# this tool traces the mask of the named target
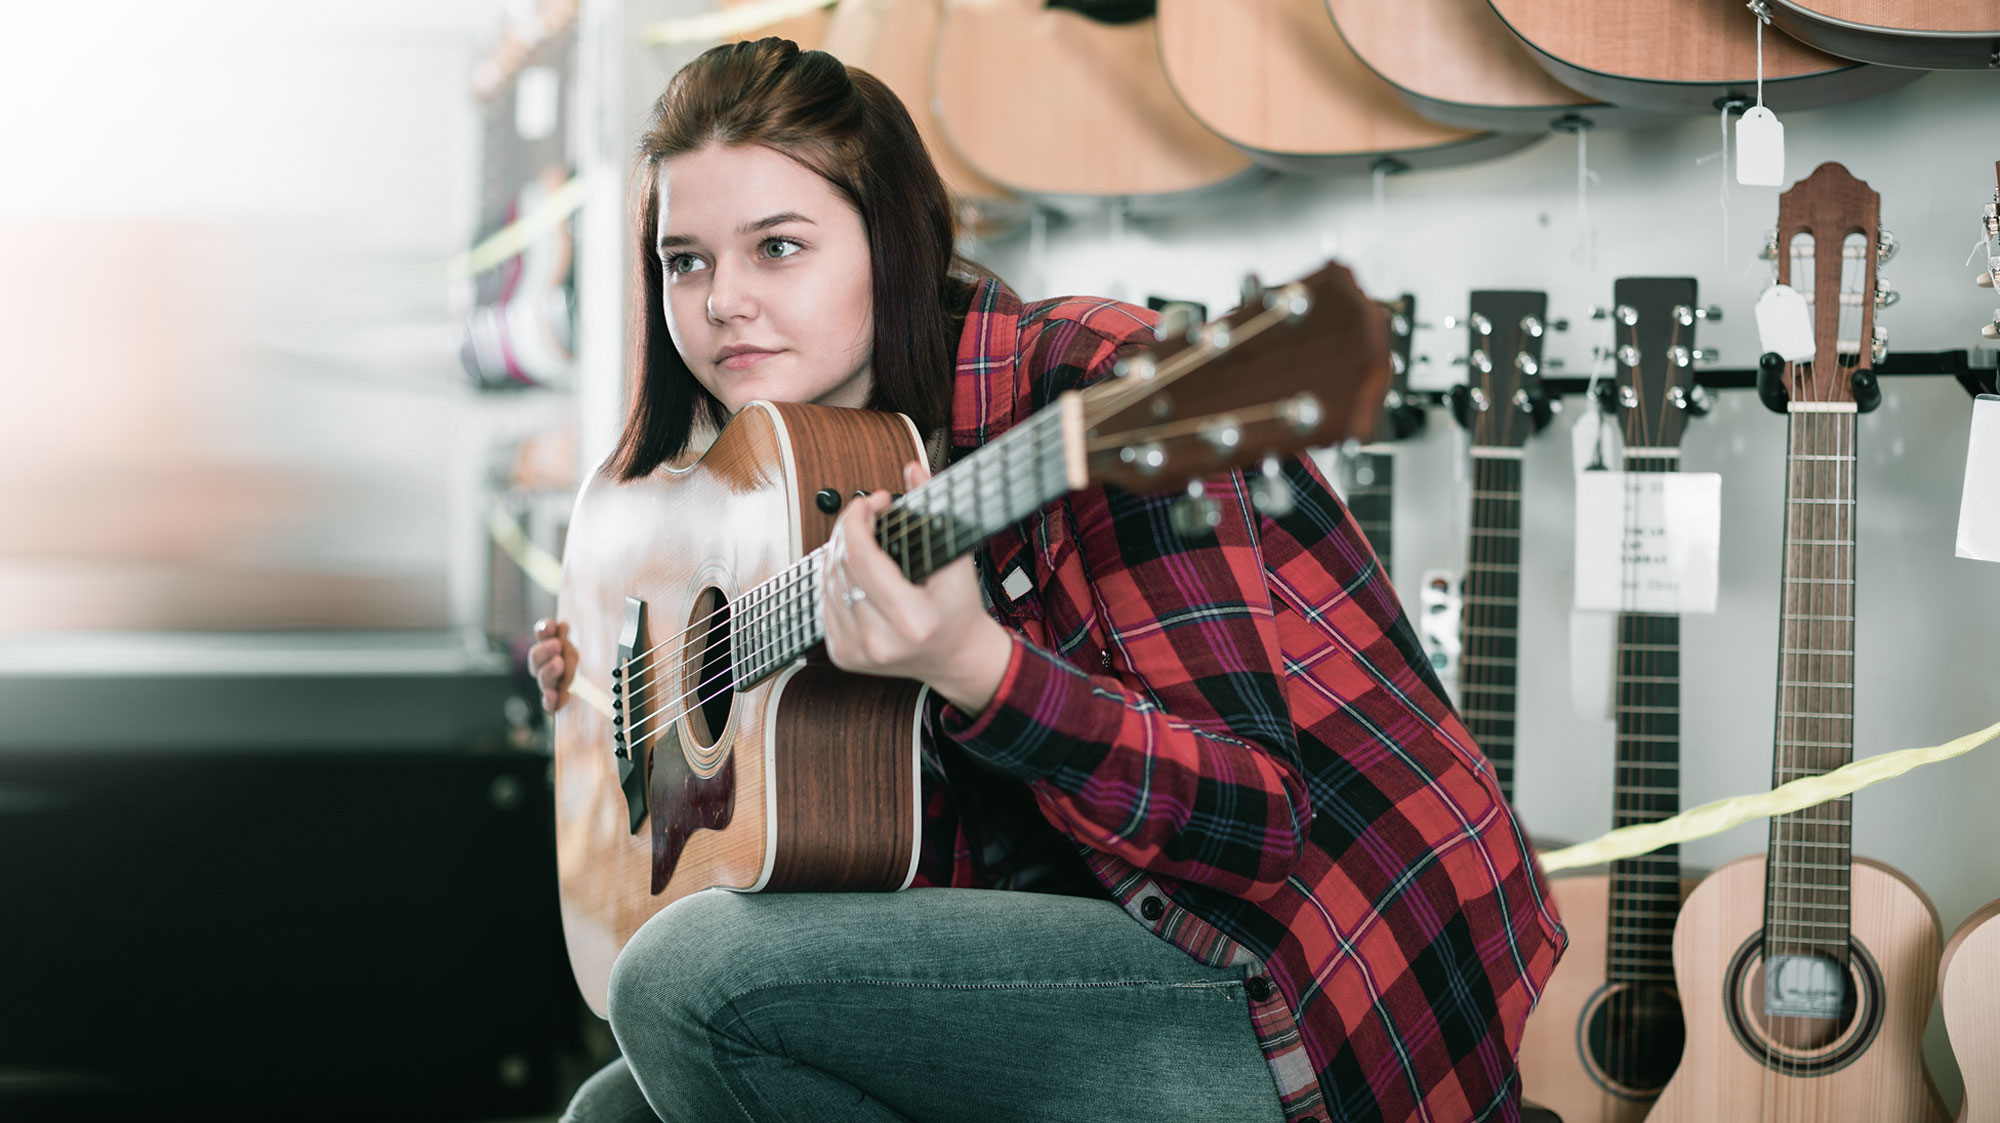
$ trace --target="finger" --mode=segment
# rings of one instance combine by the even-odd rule
[[[537,639],[554,638],[556,623],[548,618],[541,618],[534,623],[533,633]]]
[[[912,461],[905,465],[904,470],[905,490],[914,490],[917,486],[931,478],[931,474],[926,464],[918,461]]]

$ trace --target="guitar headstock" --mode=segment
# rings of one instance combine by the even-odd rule
[[[2000,162],[1995,162],[1996,188],[1993,202],[1986,205],[1983,217],[1987,257],[1986,270],[1980,274],[1977,280],[1980,285],[1994,290],[2000,296]],[[1996,309],[1992,322],[1982,327],[1982,334],[1988,339],[2000,339],[2000,309]]]
[[[1116,376],[1080,392],[1085,472],[1090,480],[1136,491],[1170,490],[1224,470],[1256,464],[1270,457],[1372,435],[1389,384],[1391,367],[1386,321],[1343,266],[1330,263],[1307,277],[1269,289],[1247,285],[1244,303],[1221,319],[1194,327],[1175,317],[1162,318],[1158,344],[1121,357]]]
[[[1698,321],[1717,317],[1720,310],[1697,306],[1698,285],[1694,278],[1633,277],[1614,282],[1614,306],[1607,314],[1612,326],[1616,380],[1599,383],[1599,408],[1619,418],[1626,450],[1669,449],[1679,446],[1687,416],[1707,413],[1710,399],[1694,381],[1693,366],[1703,354],[1695,348]]]
[[[1773,244],[1778,283],[1792,286],[1812,307],[1815,345],[1813,362],[1788,364],[1782,381],[1791,403],[1856,404],[1855,374],[1870,369],[1886,345],[1886,332],[1876,326],[1876,311],[1891,300],[1881,289],[1877,266],[1892,254],[1894,243],[1880,227],[1878,194],[1837,163],[1828,162],[1780,195],[1778,226]]]
[[[1409,374],[1412,362],[1412,347],[1415,324],[1415,296],[1406,293],[1392,300],[1381,300],[1376,303],[1386,318],[1389,337],[1390,380],[1382,414],[1373,438],[1377,441],[1392,441],[1406,438],[1422,428],[1426,418],[1426,412],[1410,399]]]
[[[1540,378],[1545,335],[1553,326],[1546,319],[1547,294],[1539,292],[1488,290],[1470,293],[1466,382],[1452,392],[1452,406],[1459,423],[1469,430],[1475,447],[1520,447],[1552,418],[1553,407]]]

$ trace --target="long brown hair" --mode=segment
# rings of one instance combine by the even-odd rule
[[[664,320],[662,264],[656,246],[659,197],[658,172],[662,161],[710,145],[761,145],[787,155],[828,181],[856,207],[866,231],[871,257],[873,320],[872,389],[869,408],[906,413],[925,434],[949,421],[955,350],[973,280],[991,275],[954,254],[951,212],[947,192],[904,105],[881,81],[823,51],[802,51],[790,40],[773,37],[714,47],[678,71],[657,100],[637,147],[629,372],[634,379],[626,425],[609,467],[621,481],[642,477],[685,450],[698,420],[718,429],[728,420],[725,407],[699,384],[671,342]]]

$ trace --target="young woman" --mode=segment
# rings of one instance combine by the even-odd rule
[[[1451,1120],[1515,1118],[1520,1029],[1564,942],[1521,830],[1432,673],[1369,547],[1309,461],[1286,464],[1297,504],[1281,518],[1254,511],[1241,472],[1208,482],[1223,515],[1213,534],[1190,539],[1171,528],[1167,498],[1090,488],[1050,507],[921,585],[911,585],[871,538],[886,493],[851,501],[837,523],[825,582],[827,654],[842,669],[918,679],[934,688],[924,752],[924,854],[916,889],[896,894],[695,894],[660,911],[625,947],[611,977],[609,1016],[625,1058],[592,1078],[570,1106],[570,1120]],[[911,485],[1005,431],[1062,392],[1106,376],[1120,348],[1149,340],[1154,314],[1111,300],[1070,298],[1025,305],[999,281],[954,257],[947,196],[906,111],[881,83],[827,55],[772,39],[712,49],[677,74],[656,105],[640,146],[633,407],[609,471],[633,480],[695,450],[747,402],[760,398],[904,412],[930,437],[931,463],[908,466]],[[543,624],[529,658],[551,709],[563,703],[576,660],[561,624]]]

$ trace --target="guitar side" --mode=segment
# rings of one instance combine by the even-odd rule
[[[1940,990],[1945,1024],[1964,1079],[1964,1095],[1956,1123],[2000,1123],[2000,1071],[1990,1062],[2000,1056],[2000,899],[1975,912],[1954,934],[1944,950],[1940,971]]]
[[[1911,880],[1887,865],[1857,856],[1851,867],[1850,993],[1855,995],[1853,1014],[1832,1039],[1798,1048],[1773,1044],[1763,1012],[1762,952],[1765,901],[1765,857],[1752,855],[1725,865],[1701,883],[1683,904],[1674,939],[1675,971],[1687,1032],[1681,1064],[1647,1117],[1650,1123],[1706,1123],[1717,1120],[1808,1118],[1820,1123],[1946,1123],[1945,1109],[1922,1061],[1922,1035],[1936,983],[1941,936],[1935,908]]]

